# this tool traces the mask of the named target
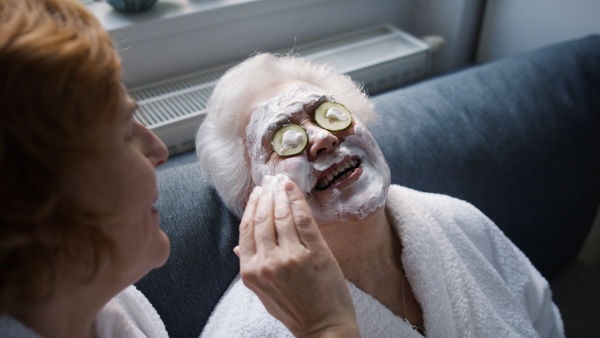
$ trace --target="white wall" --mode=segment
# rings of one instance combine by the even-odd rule
[[[555,43],[585,36],[593,33],[600,34],[600,1],[596,0],[488,0],[483,23],[476,60],[478,62],[485,62],[527,51]]]
[[[484,9],[484,0],[416,0],[412,2],[410,20],[405,24],[408,31],[419,37],[429,35],[440,35],[445,39],[446,45],[439,55],[435,55],[432,70],[433,74],[454,70],[468,65],[474,56],[481,17]]]
[[[405,21],[406,1],[373,0],[266,0],[243,2],[235,6],[214,9],[163,19],[161,11],[173,11],[173,8],[165,6],[168,2],[161,0],[154,11],[158,14],[147,13],[148,20],[135,22],[124,28],[109,30],[123,48],[121,54],[124,72],[123,82],[130,87],[170,77],[242,60],[257,51],[277,51],[331,36],[388,22],[399,27]],[[194,6],[192,0],[179,0],[175,2],[182,10]],[[144,29],[151,30],[152,34],[143,33]],[[162,29],[169,33],[161,33]]]
[[[418,37],[425,35],[442,35],[446,40],[446,47],[432,59],[433,74],[465,66],[470,61],[476,41],[476,31],[483,0],[252,0],[203,1],[187,0],[161,0],[149,12],[131,15],[116,12],[105,3],[95,3],[89,6],[121,47],[120,51],[124,72],[123,81],[129,88],[159,80],[241,60],[256,51],[276,51],[331,36],[387,23],[394,25]]]

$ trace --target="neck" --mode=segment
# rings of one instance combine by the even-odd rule
[[[96,314],[101,307],[92,309],[71,299],[65,299],[57,294],[50,299],[12,311],[11,315],[41,336],[46,338],[59,337],[90,337],[91,329]]]
[[[385,211],[385,207],[381,207],[364,219],[321,225],[320,229],[325,239],[337,260],[346,278],[364,291],[368,293],[387,280],[398,280],[401,269],[399,262],[399,255],[401,250],[400,243],[389,223]]]
[[[385,207],[381,207],[366,218],[361,220],[320,225],[321,232],[337,260],[346,278],[360,289],[377,300],[395,314],[406,320],[413,325],[424,325],[423,316],[421,308],[404,273],[400,259],[402,248],[401,244],[390,224],[385,213]]]

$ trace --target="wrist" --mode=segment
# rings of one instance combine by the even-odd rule
[[[309,328],[301,333],[294,333],[295,336],[299,338],[337,338],[342,337],[347,338],[360,338],[360,335],[357,323],[355,318],[350,318],[343,320],[336,324],[329,325]]]

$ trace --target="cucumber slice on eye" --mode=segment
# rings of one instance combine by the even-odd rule
[[[295,124],[288,124],[278,129],[274,135],[272,141],[273,150],[281,156],[292,156],[301,153],[306,147],[308,143],[308,135],[306,131],[302,126]]]
[[[316,122],[323,128],[330,131],[339,131],[348,128],[352,122],[352,114],[345,106],[339,103],[329,101],[325,101],[315,109],[314,116]]]

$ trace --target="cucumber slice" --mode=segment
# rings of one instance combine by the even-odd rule
[[[274,135],[272,141],[272,145],[275,152],[281,156],[292,156],[301,153],[306,147],[308,143],[308,135],[306,131],[302,126],[295,124],[288,124],[278,129]]]
[[[330,131],[339,131],[348,128],[352,122],[352,114],[345,106],[339,103],[329,101],[325,101],[315,109],[314,116],[316,122],[323,128]]]

